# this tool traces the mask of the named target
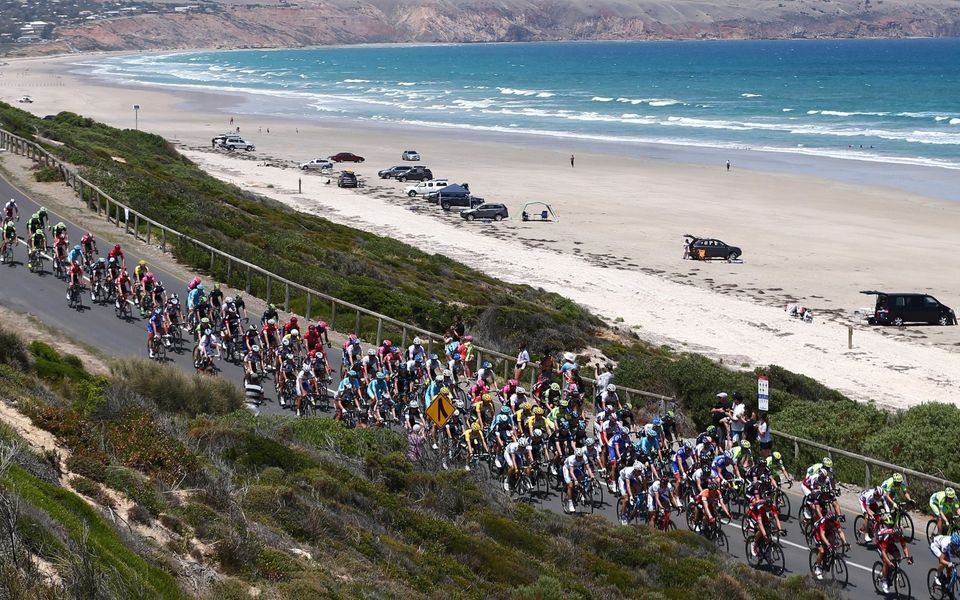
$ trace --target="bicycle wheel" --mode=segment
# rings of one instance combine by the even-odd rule
[[[880,584],[882,577],[882,566],[883,566],[881,561],[874,561],[871,571],[871,577],[873,584],[874,589],[876,594],[882,594]]]
[[[808,555],[808,565],[810,574],[816,579],[815,573],[818,556],[817,548],[810,548]]]
[[[792,508],[790,498],[786,493],[781,491],[778,496],[778,506],[780,514],[783,515],[783,521],[789,521],[791,517]]]
[[[945,600],[948,596],[948,594],[939,580],[937,576],[938,572],[936,568],[932,568],[928,571],[927,580],[927,586],[929,595],[932,600]]]
[[[901,512],[899,519],[899,524],[907,541],[911,543],[914,539],[915,530],[913,520],[909,513],[905,512]]]
[[[598,508],[602,507],[604,500],[604,486],[598,482],[594,482],[591,488],[591,508]]]
[[[696,514],[695,504],[688,504],[685,511],[685,515],[687,527],[690,531],[694,531],[696,526],[695,520]]]
[[[785,556],[782,548],[779,543],[771,543],[768,546],[764,556],[766,562],[770,568],[771,572],[778,576],[782,576],[785,571]]]
[[[753,545],[754,541],[751,539],[745,539],[744,542],[745,546],[744,553],[748,565],[754,568],[758,568],[761,558],[762,557],[753,555]]]
[[[849,580],[849,571],[845,560],[840,556],[834,556],[831,562],[830,574],[833,582],[840,586],[845,588],[848,584]]]
[[[752,539],[754,538],[756,531],[754,521],[748,515],[744,515],[741,520],[740,524],[742,533],[745,540]]]
[[[719,524],[718,523],[714,536],[714,541],[720,550],[729,553],[729,539],[728,537]]]
[[[927,522],[926,529],[926,538],[928,544],[932,543],[934,537],[939,534],[939,529],[938,524],[936,519],[932,519]]]
[[[866,546],[865,534],[863,532],[864,519],[863,515],[858,515],[855,519],[853,524],[854,530],[855,539],[857,544],[862,546]]]
[[[897,566],[892,579],[892,590],[895,598],[909,600],[912,596],[911,584],[908,576],[904,570]]]

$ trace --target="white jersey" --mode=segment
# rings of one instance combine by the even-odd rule
[[[581,468],[585,466],[587,461],[586,456],[578,456],[574,454],[567,457],[564,461],[564,467],[572,470]]]

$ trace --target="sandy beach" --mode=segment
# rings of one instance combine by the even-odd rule
[[[750,153],[736,156],[728,173],[721,153],[714,164],[696,164],[602,152],[594,148],[541,140],[492,138],[467,132],[380,126],[374,123],[247,116],[243,103],[262,103],[262,112],[272,112],[269,98],[114,85],[69,72],[82,57],[13,61],[0,69],[0,100],[13,103],[26,93],[36,102],[21,107],[41,115],[69,110],[121,127],[134,126],[133,104],[140,104],[139,127],[176,141],[184,153],[214,175],[306,211],[448,255],[501,278],[558,292],[633,330],[645,340],[714,356],[735,367],[774,364],[809,375],[856,398],[898,407],[925,401],[960,402],[960,327],[856,328],[853,350],[847,349],[847,327],[854,309],[873,305],[860,289],[927,292],[960,310],[960,266],[952,259],[956,225],[960,224],[960,202],[799,173],[750,168]],[[403,149],[416,148],[437,176],[468,183],[475,194],[507,205],[513,218],[500,224],[470,224],[429,204],[403,196],[401,183],[377,179],[376,170],[396,164]],[[340,190],[323,176],[297,171],[296,162],[349,150],[368,159],[352,168],[367,182],[359,191]],[[719,238],[744,250],[742,263],[682,261],[682,235],[687,233]],[[230,128],[230,117],[258,150],[248,155],[211,151],[209,138]],[[534,200],[549,202],[561,217],[558,223],[522,223],[520,206]],[[787,301],[800,301],[817,314],[812,325],[789,319],[782,310]],[[576,153],[576,167],[570,167],[569,154]]]

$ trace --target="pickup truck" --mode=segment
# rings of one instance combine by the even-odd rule
[[[409,197],[422,196],[427,196],[432,193],[449,185],[449,182],[445,179],[436,179],[434,180],[422,181],[416,185],[410,186],[406,189],[406,192]]]

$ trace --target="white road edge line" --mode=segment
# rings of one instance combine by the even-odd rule
[[[808,552],[809,552],[809,548],[786,539],[780,538],[780,543]],[[872,573],[872,569],[854,562],[847,560],[846,563],[848,566],[857,568],[869,573]],[[727,525],[742,530],[742,526],[732,522]]]

